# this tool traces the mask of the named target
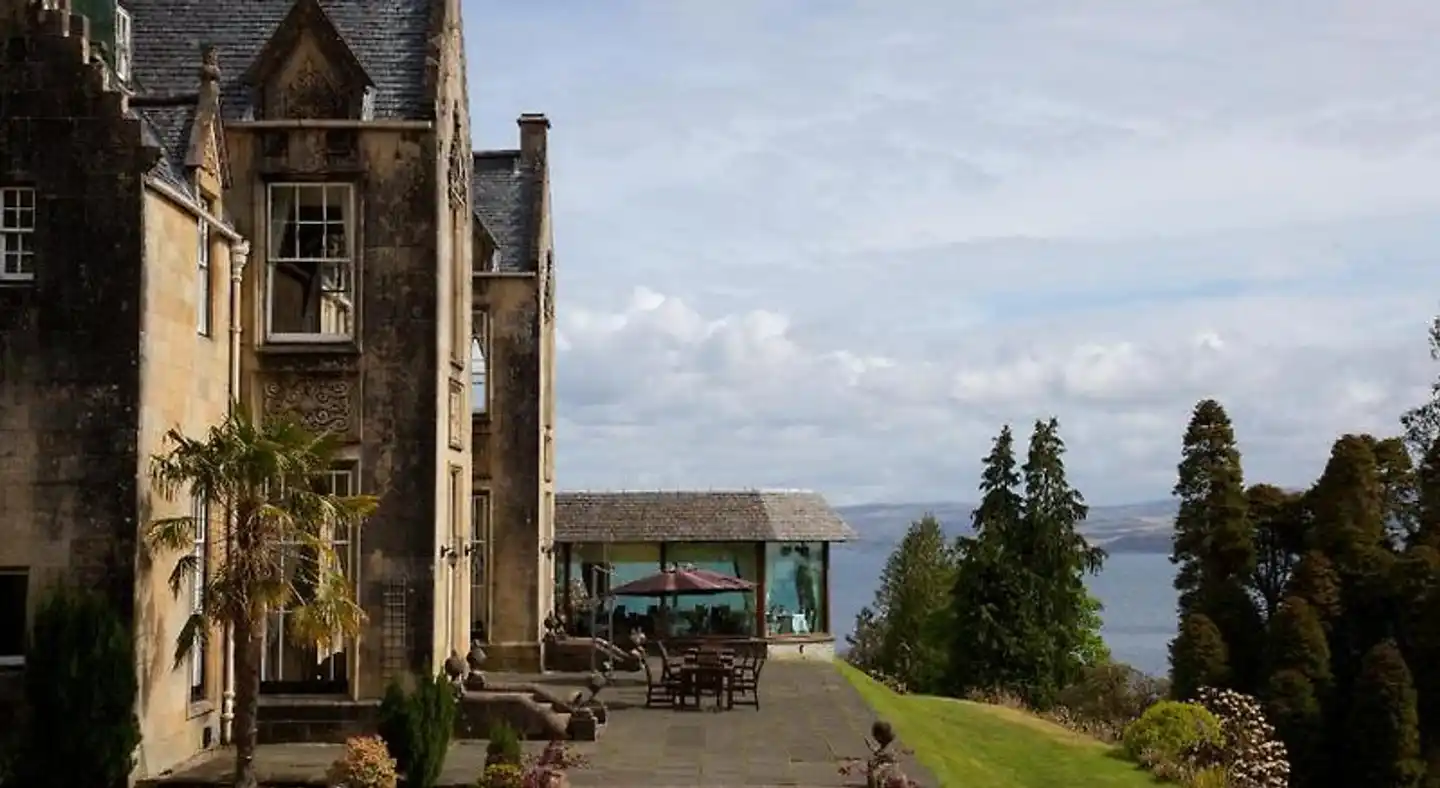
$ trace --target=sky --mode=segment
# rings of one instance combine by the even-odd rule
[[[563,490],[799,488],[821,491],[832,502],[975,500],[981,459],[1004,423],[1025,439],[1035,418],[1059,418],[1072,483],[1097,505],[1168,497],[1187,419],[1198,399],[1218,398],[1233,416],[1249,482],[1306,485],[1320,472],[1333,439],[1346,432],[1396,433],[1399,413],[1422,400],[1440,368],[1428,355],[1425,332],[1440,300],[1440,7],[1429,0],[874,0],[570,0],[464,0],[471,109],[477,148],[516,148],[520,112],[548,114],[559,311],[557,480]]]

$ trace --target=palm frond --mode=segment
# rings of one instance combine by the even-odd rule
[[[179,668],[194,648],[197,642],[203,644],[208,638],[209,621],[202,613],[193,613],[188,617],[177,638],[174,654],[174,667]]]
[[[150,548],[159,552],[182,550],[188,550],[193,546],[196,533],[195,518],[189,515],[157,519],[151,522],[146,532],[145,542]]]

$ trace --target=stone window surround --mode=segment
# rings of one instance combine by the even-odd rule
[[[263,298],[265,330],[263,339],[270,344],[355,344],[359,333],[358,318],[359,250],[361,246],[358,240],[359,224],[358,218],[359,204],[358,185],[353,179],[337,178],[310,180],[292,179],[265,181],[264,211],[267,260]],[[341,332],[286,332],[274,330],[274,278],[277,265],[277,247],[284,239],[275,239],[274,199],[277,189],[303,190],[307,188],[325,188],[327,201],[330,188],[344,192],[343,225],[345,229],[346,248],[343,256],[323,253],[321,258],[278,258],[278,263],[293,260],[316,263],[317,267],[326,263],[344,262],[344,287],[330,294],[342,308],[348,310],[348,330]]]
[[[484,311],[474,311],[472,318],[474,322],[472,328],[470,368],[472,396],[472,414],[483,414],[489,412],[491,391],[489,386],[491,350],[491,325],[488,313]]]
[[[38,204],[36,191],[33,187],[16,185],[0,187],[0,283],[32,282],[35,277],[35,252],[34,239],[37,223]]]
[[[329,468],[318,475],[317,480],[326,492],[344,496],[363,495],[361,465],[357,447],[347,447],[338,451]],[[351,527],[345,533],[333,536],[331,542],[337,547],[337,556],[349,587],[357,596],[360,588],[360,550],[361,529]],[[263,684],[275,681],[295,681],[283,675],[284,667],[269,664],[271,646],[275,644],[273,638],[281,643],[280,649],[287,650],[294,647],[283,631],[284,611],[271,610],[266,615],[278,617],[282,628],[279,632],[272,626],[267,628],[261,667],[262,694],[270,694]],[[357,639],[348,636],[340,648],[344,655],[346,679],[353,687],[358,665]],[[334,665],[330,675],[334,678]],[[271,672],[281,672],[278,676]]]
[[[191,600],[190,615],[202,614],[206,579],[209,563],[208,551],[211,514],[211,502],[202,496],[192,496],[191,515],[194,520],[193,551],[196,561],[191,574]],[[204,698],[206,674],[205,668],[207,651],[204,639],[196,639],[189,656],[190,690],[190,701]]]

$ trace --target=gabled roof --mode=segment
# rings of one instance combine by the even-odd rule
[[[140,94],[175,94],[195,91],[202,44],[212,43],[218,48],[224,118],[243,119],[250,110],[251,94],[243,77],[295,6],[294,0],[238,0],[229,3],[212,0],[122,0],[132,19],[132,87]],[[434,111],[425,94],[432,0],[299,0],[315,3],[353,56],[356,64],[374,83],[373,110],[376,119],[430,119]]]
[[[374,82],[317,0],[295,0],[286,16],[246,70],[243,82],[252,87],[263,85],[268,78],[283,65],[285,60],[292,52],[305,31],[311,32],[327,58],[336,65],[348,71],[365,87],[374,87]]]
[[[798,542],[813,541],[835,542],[853,540],[857,535],[826,502],[821,495],[811,492],[752,491],[565,492],[555,495],[555,539],[559,542],[580,543],[603,542],[718,542],[735,541]]]
[[[533,215],[539,190],[542,186],[540,174],[534,166],[526,164],[518,150],[476,151],[472,164],[471,203],[474,214],[482,223],[496,245],[495,270],[507,272],[535,272],[535,243],[540,218]]]

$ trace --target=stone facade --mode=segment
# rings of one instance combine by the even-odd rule
[[[474,483],[482,528],[474,570],[483,598],[473,601],[477,619],[484,623],[492,667],[535,671],[542,663],[544,619],[555,607],[554,585],[555,276],[547,152],[549,121],[540,115],[523,115],[520,119],[520,148],[475,154],[473,188],[480,239],[474,270],[474,318],[482,351],[479,355],[482,378],[474,420]]]
[[[30,608],[46,583],[62,577],[104,585],[133,619],[140,650],[141,775],[157,773],[227,735],[229,688],[224,633],[217,632],[196,664],[174,666],[172,645],[192,602],[165,585],[177,556],[146,555],[138,536],[153,518],[194,513],[191,500],[165,501],[148,483],[148,462],[171,428],[199,436],[237,401],[263,416],[285,414],[342,437],[345,445],[330,483],[380,497],[380,508],[344,549],[368,623],[343,654],[322,660],[280,642],[283,619],[273,613],[262,691],[342,693],[356,699],[377,698],[395,673],[438,670],[450,652],[466,652],[477,619],[503,653],[537,664],[543,616],[552,606],[548,547],[553,537],[553,285],[544,118],[521,117],[521,150],[510,152],[527,185],[506,202],[485,201],[471,150],[460,0],[270,0],[239,5],[158,0],[79,0],[50,11],[24,0],[0,0],[0,197],[25,208],[25,228],[0,225],[12,253],[21,228],[32,256],[1,256],[0,348],[0,573],[24,574]],[[485,335],[488,407],[473,419],[471,338]],[[202,544],[210,560],[223,559],[219,545]],[[472,608],[471,586],[488,589]]]

